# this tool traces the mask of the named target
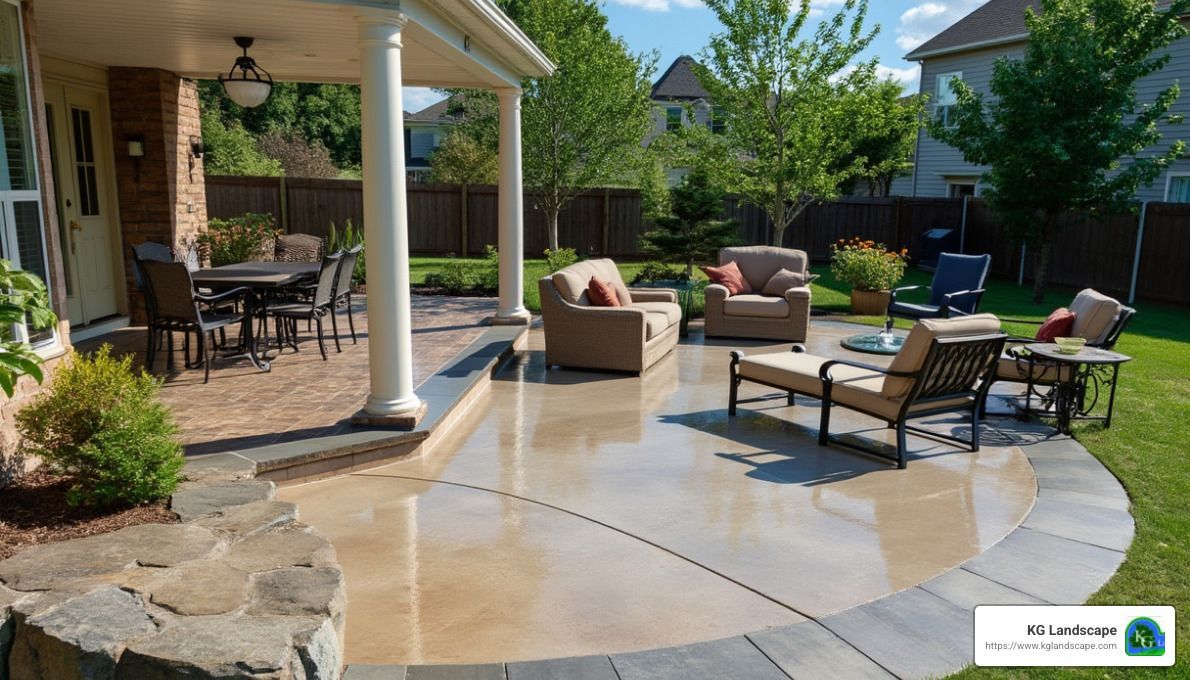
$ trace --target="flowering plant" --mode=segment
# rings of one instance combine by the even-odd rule
[[[208,222],[208,231],[199,236],[199,244],[204,248],[209,250],[211,265],[215,267],[249,261],[271,259],[272,247],[278,232],[274,225],[274,217],[269,213],[247,213],[243,216],[226,219],[211,218]]]
[[[909,258],[907,248],[898,252],[887,250],[883,244],[855,237],[849,240],[841,239],[831,246],[831,270],[835,277],[852,285],[855,290],[866,291],[880,291],[889,290],[897,284],[903,276]]]

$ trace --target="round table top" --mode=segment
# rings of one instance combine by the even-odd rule
[[[896,355],[905,342],[905,337],[900,335],[894,335],[890,338],[882,338],[880,334],[859,334],[842,339],[840,343],[844,348],[857,352],[882,355]]]
[[[1046,359],[1061,362],[1081,364],[1106,364],[1123,363],[1131,360],[1131,357],[1113,351],[1096,348],[1083,347],[1077,353],[1069,354],[1060,352],[1057,343],[1032,343],[1024,346],[1029,352]]]

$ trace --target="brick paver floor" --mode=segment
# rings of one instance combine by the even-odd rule
[[[175,340],[176,348],[172,370],[166,370],[165,352],[159,352],[153,371],[166,379],[161,394],[176,416],[188,454],[241,449],[343,432],[351,426],[345,421],[363,405],[369,389],[367,316],[362,299],[356,301],[355,321],[358,341],[354,346],[346,330],[346,315],[339,314],[342,352],[336,354],[327,322],[329,360],[322,361],[315,338],[299,321],[299,352],[288,349],[273,361],[270,373],[260,372],[245,360],[214,362],[209,384],[203,384],[203,369],[184,370],[178,335]],[[414,385],[421,383],[483,333],[482,320],[495,312],[495,299],[412,296]],[[92,351],[104,343],[111,343],[117,352],[133,353],[138,366],[143,364],[145,357],[145,328],[132,327],[77,344],[78,351]]]

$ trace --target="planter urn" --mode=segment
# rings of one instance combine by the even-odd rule
[[[886,314],[890,299],[890,291],[886,290],[880,291],[869,291],[853,289],[851,293],[851,311],[853,315],[862,316],[882,316]]]

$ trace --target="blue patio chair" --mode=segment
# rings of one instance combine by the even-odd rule
[[[925,286],[908,286],[892,290],[887,313],[889,317],[899,317],[912,319],[943,318],[976,314],[984,289],[984,284],[990,267],[991,255],[966,255],[942,253],[939,258],[932,283],[929,287],[930,293],[929,302],[924,304],[910,303],[898,300],[899,295]]]

